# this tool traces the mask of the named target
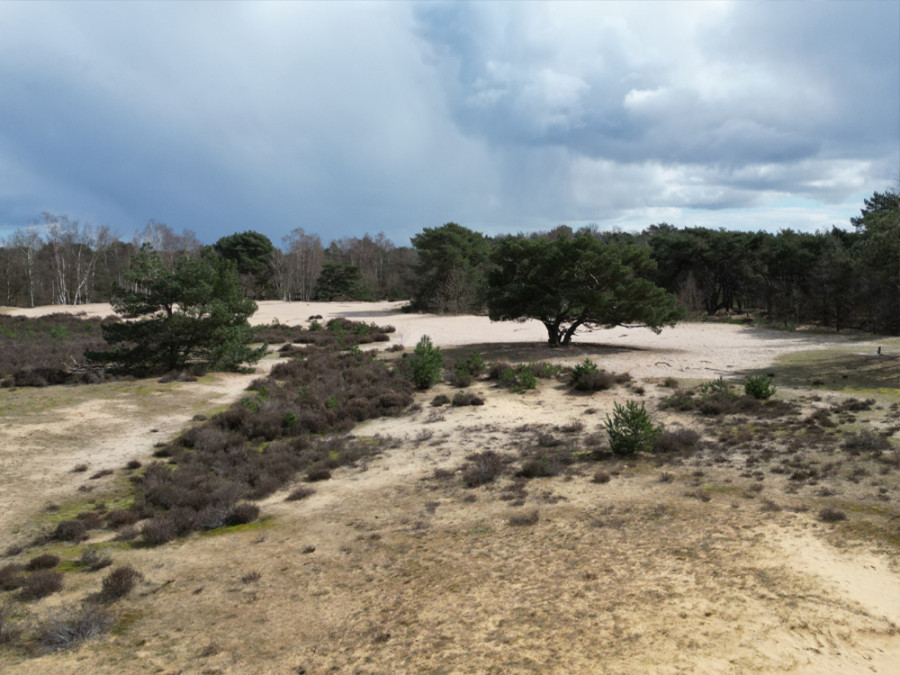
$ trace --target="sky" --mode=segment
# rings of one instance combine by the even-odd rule
[[[277,245],[295,227],[330,240],[383,232],[399,246],[422,229],[453,221],[488,235],[545,230],[560,224],[639,230],[655,223],[748,230],[818,230],[847,225],[871,193],[898,186],[900,178],[900,3],[890,0],[741,2],[22,2],[0,1],[0,239],[50,213],[111,228],[125,240],[153,218],[177,231],[190,228],[206,243],[245,229],[263,232]]]

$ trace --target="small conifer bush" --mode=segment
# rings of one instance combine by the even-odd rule
[[[623,405],[616,403],[612,416],[607,415],[605,424],[612,452],[618,455],[630,455],[640,451],[651,451],[656,440],[662,431],[662,426],[655,426],[645,408],[644,404],[629,400]]]
[[[765,375],[747,377],[744,388],[745,394],[752,396],[756,399],[763,400],[771,398],[776,393],[776,388],[769,376]]]

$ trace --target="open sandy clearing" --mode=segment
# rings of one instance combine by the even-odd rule
[[[542,432],[568,438],[561,428],[582,425],[578,443],[600,430],[603,417],[628,389],[574,397],[558,387],[542,383],[540,391],[518,395],[477,384],[487,403],[481,408],[429,408],[434,393],[453,393],[446,385],[419,397],[424,409],[405,418],[370,421],[353,433],[394,437],[379,458],[339,472],[303,502],[285,502],[282,492],[262,503],[272,521],[221,536],[196,536],[156,548],[110,549],[117,562],[128,562],[146,574],[139,592],[120,605],[121,629],[71,652],[30,658],[0,652],[0,667],[19,672],[393,673],[398,672],[723,672],[892,673],[900,659],[897,549],[877,541],[844,540],[837,528],[816,522],[813,487],[789,494],[790,480],[779,475],[753,480],[711,455],[658,464],[650,459],[602,463],[609,482],[593,481],[594,464],[577,465],[571,474],[522,482],[512,477],[471,490],[454,478],[436,478],[435,469],[455,469],[472,453],[490,449],[512,455]],[[46,425],[44,402],[4,399],[0,446],[3,541],[12,535],[13,524],[27,522],[48,500],[63,501],[82,485],[97,486],[94,495],[119,476],[91,481],[87,473],[71,474],[72,465],[83,460],[91,469],[117,468],[133,457],[146,462],[154,442],[173,436],[196,413],[207,414],[241,392],[253,376],[218,376],[202,383],[140,386],[105,397],[76,388],[73,400],[55,406]],[[761,332],[736,326],[693,324],[654,335],[647,330],[600,331],[591,336],[607,370],[630,372],[645,389],[650,408],[665,392],[654,377],[704,379],[768,365],[779,353],[848,343],[846,339]],[[350,306],[262,303],[260,320],[295,323],[317,314],[393,324],[406,347],[428,333],[439,345],[540,343],[545,339],[540,324],[493,324],[479,317],[419,317],[363,304]],[[98,574],[72,573],[65,593],[45,600],[46,610],[97,590]],[[536,522],[516,526],[516,516],[534,512]],[[564,359],[579,360],[591,350],[586,346]],[[658,413],[666,423],[684,422],[675,414]],[[853,349],[874,351],[874,343],[860,342]],[[28,448],[27,462],[12,444]]]

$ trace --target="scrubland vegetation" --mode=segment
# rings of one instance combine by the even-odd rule
[[[855,396],[815,387],[780,386],[777,364],[764,373],[689,382],[672,378],[649,381],[603,370],[591,356],[565,364],[565,351],[549,350],[545,360],[493,360],[473,348],[438,349],[427,339],[405,353],[363,351],[388,343],[394,329],[365,323],[310,317],[304,326],[267,325],[255,328],[255,339],[268,342],[279,360],[266,376],[254,379],[237,402],[156,446],[153,457],[130,460],[117,471],[92,472],[87,465],[73,468],[89,482],[124,478],[114,489],[55,520],[34,536],[9,545],[1,572],[0,658],[10,665],[65,651],[103,635],[140,632],[128,607],[147,605],[134,591],[152,587],[145,550],[166,558],[167,542],[190,539],[204,532],[236,537],[248,526],[268,528],[285,516],[273,504],[312,504],[326,482],[378,463],[384,455],[411,455],[452,442],[447,419],[471,409],[465,433],[483,441],[450,464],[442,463],[422,476],[418,508],[432,514],[439,507],[475,524],[491,513],[522,536],[549,544],[545,536],[589,490],[589,503],[607,505],[588,527],[643,530],[658,520],[676,528],[672,509],[710,508],[725,498],[755,527],[796,513],[829,527],[844,540],[897,549],[895,493],[900,485],[900,453],[896,440],[900,402],[892,395]],[[565,420],[497,425],[483,409],[508,400],[533,405],[547,399],[568,401]],[[413,421],[414,436],[353,435],[358,423],[393,416]],[[611,495],[641,477],[646,500],[659,506],[645,515]],[[518,546],[490,525],[469,526],[503,547]],[[270,577],[254,569],[240,573],[242,587],[251,588]],[[433,526],[418,520],[412,530],[427,548]],[[378,628],[385,644],[406,630],[396,623]],[[332,650],[332,657],[311,658],[310,664],[349,664]],[[55,610],[43,604],[57,595],[66,597]],[[23,334],[42,334],[27,321],[21,321]],[[213,659],[219,649],[208,648],[197,659]],[[316,556],[316,546],[303,545],[301,555]],[[108,570],[93,583],[81,578]],[[815,378],[828,375],[815,367]]]
[[[582,328],[639,323],[659,331],[700,304],[711,314],[765,298],[767,319],[815,318],[824,325],[870,327],[896,333],[893,314],[862,300],[871,289],[865,258],[893,227],[891,195],[875,195],[853,233],[750,235],[656,227],[639,236],[566,231],[491,240],[452,223],[414,237],[419,275],[412,306],[456,312],[485,307],[496,320],[538,319],[547,330],[547,344],[441,347],[427,335],[408,349],[391,326],[311,315],[302,325],[248,325],[257,298],[273,292],[337,298],[390,294],[357,267],[314,257],[316,243],[300,231],[281,255],[258,233],[232,234],[207,251],[142,250],[109,288],[120,316],[91,321],[58,314],[40,319],[0,316],[0,372],[9,409],[21,387],[53,387],[151,377],[175,386],[216,370],[243,377],[241,396],[158,441],[140,457],[124,452],[117,468],[80,461],[66,469],[78,492],[47,504],[40,516],[15,524],[0,560],[0,668],[41,668],[96,637],[97,664],[111,671],[147,652],[160,660],[154,667],[220,672],[272,664],[299,672],[464,669],[476,671],[497,667],[586,671],[602,661],[614,672],[652,671],[662,658],[684,669],[722,657],[749,673],[789,670],[800,662],[782,649],[784,625],[805,627],[812,645],[827,636],[834,649],[874,655],[869,638],[898,655],[896,614],[854,604],[792,571],[773,541],[801,542],[813,531],[825,542],[891,562],[900,546],[900,457],[897,341],[884,341],[891,353],[862,354],[847,348],[791,354],[764,369],[704,377],[650,377],[603,369],[604,344],[586,344],[576,359],[567,347]],[[821,254],[789,279],[774,269],[810,247]],[[316,285],[285,260],[300,252],[323,265]],[[823,292],[838,271],[852,280],[843,299]],[[883,575],[886,598],[899,586],[896,567]],[[878,297],[891,301],[892,283],[886,265]],[[183,617],[195,611],[206,645],[196,645],[197,626]],[[735,246],[754,254],[741,262],[725,255]],[[736,625],[754,640],[728,641]],[[190,646],[174,646],[181,631],[190,633]],[[247,374],[263,358],[264,374]]]

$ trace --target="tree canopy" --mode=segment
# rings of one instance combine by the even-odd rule
[[[458,313],[472,310],[481,306],[485,287],[485,269],[490,253],[490,242],[484,235],[452,222],[437,228],[426,228],[411,240],[418,255],[413,302],[414,307],[421,310]]]
[[[363,283],[360,267],[353,265],[343,265],[335,263],[326,263],[323,267],[316,282],[315,299],[319,301],[330,301],[341,300],[345,301],[360,300],[371,301],[372,297],[371,290]]]
[[[562,233],[554,240],[539,236],[517,236],[501,239],[495,245],[491,259],[495,266],[488,276],[487,303],[491,320],[539,319],[547,328],[549,346],[568,345],[580,327],[641,324],[657,332],[665,325],[672,325],[682,314],[674,298],[646,278],[655,267],[647,249],[630,244],[602,242],[590,232],[582,230],[573,235]]]
[[[270,239],[263,234],[253,231],[245,231],[220,238],[214,245],[215,250],[223,257],[234,262],[244,285],[246,292],[258,297],[264,296],[272,276],[271,261],[275,248]]]
[[[102,331],[111,349],[85,353],[89,360],[142,375],[181,369],[195,363],[214,370],[238,370],[242,364],[257,362],[265,352],[265,346],[253,350],[249,345],[254,336],[247,319],[257,310],[256,303],[243,296],[235,264],[208,250],[197,257],[181,256],[171,270],[165,266],[158,252],[146,245],[132,258],[130,268],[124,272],[126,287],[116,286],[113,296],[113,307],[126,321],[104,325]]]

